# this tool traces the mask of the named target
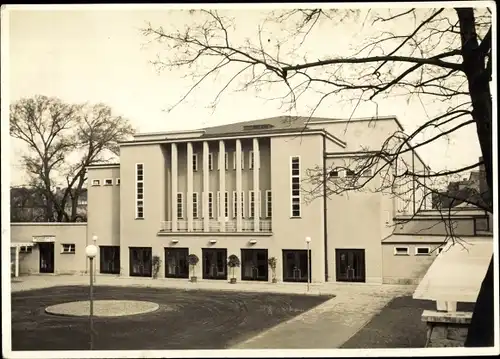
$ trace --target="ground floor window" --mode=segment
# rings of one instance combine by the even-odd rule
[[[242,275],[241,273],[242,280],[268,281],[268,249],[242,249],[241,251]]]
[[[308,255],[307,250],[283,250],[283,281],[288,282],[307,282],[308,278],[311,279],[311,264],[309,260],[309,266],[307,265],[308,261]],[[311,251],[309,251],[309,256],[311,256]]]
[[[120,246],[100,246],[100,273],[109,274],[120,274]]]
[[[165,248],[165,277],[170,278],[189,278],[189,267],[188,262],[189,248]]]
[[[130,247],[130,276],[152,277],[152,249],[149,247]]]
[[[227,249],[202,249],[203,279],[227,279]]]
[[[336,277],[337,281],[361,282],[365,282],[366,278],[365,269],[365,249],[336,249]]]

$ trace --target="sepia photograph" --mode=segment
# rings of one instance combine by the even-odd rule
[[[1,5],[1,77],[2,353],[5,358],[254,357],[459,356],[500,354],[499,336],[498,229],[498,170],[497,117],[496,4],[492,0],[376,3],[276,3]]]

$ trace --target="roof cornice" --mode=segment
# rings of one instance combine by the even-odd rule
[[[120,146],[149,145],[168,143],[177,143],[198,142],[222,140],[243,139],[278,137],[292,136],[323,135],[343,148],[346,148],[346,143],[322,129],[285,129],[287,130],[280,129],[280,130],[252,133],[254,134],[244,133],[238,133],[219,135],[221,134],[213,135],[208,135],[201,137],[191,137],[172,139],[155,140],[133,141],[126,141],[120,142]]]

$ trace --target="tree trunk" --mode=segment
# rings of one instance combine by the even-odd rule
[[[494,345],[494,286],[493,263],[493,259],[492,257],[486,275],[482,283],[476,303],[465,343],[465,347],[490,347]]]
[[[493,212],[492,200],[493,196],[492,175],[492,107],[489,83],[491,76],[485,61],[486,54],[491,50],[491,45],[479,46],[475,29],[475,23],[474,12],[472,8],[457,8],[456,11],[459,18],[464,72],[468,81],[469,91],[473,107],[472,116],[476,123],[477,132],[483,157],[487,183],[489,191],[489,205]],[[493,302],[494,298],[493,287],[493,259],[492,257],[485,277],[482,283],[475,306],[465,345],[469,347],[486,347],[494,345],[494,313]],[[486,36],[483,42],[488,41]]]

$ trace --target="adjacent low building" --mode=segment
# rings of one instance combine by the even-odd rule
[[[322,168],[324,178],[343,178],[351,175],[349,168],[326,172],[333,164],[341,166],[360,156],[365,156],[378,149],[389,136],[403,129],[395,117],[345,120],[341,119],[276,117],[191,131],[138,134],[131,140],[120,144],[119,163],[90,166],[88,170],[88,221],[84,234],[74,226],[74,234],[65,235],[53,224],[54,230],[44,229],[45,236],[54,232],[52,254],[42,249],[23,254],[30,272],[42,271],[42,262],[48,256],[56,257],[51,266],[54,273],[65,271],[65,245],[74,244],[72,267],[75,272],[86,271],[84,248],[95,239],[99,249],[97,271],[101,274],[153,277],[153,257],[160,260],[158,276],[168,278],[188,278],[194,274],[201,280],[227,280],[229,275],[226,260],[232,253],[240,258],[241,266],[234,272],[239,281],[271,281],[274,274],[279,282],[307,282],[350,281],[372,283],[392,282],[402,283],[418,281],[434,259],[439,240],[410,238],[417,208],[425,213],[425,206],[416,206],[427,193],[414,182],[407,181],[402,195],[396,197],[372,190],[382,181],[375,168],[365,170],[363,177],[372,178],[366,190],[327,196],[322,188],[314,200],[307,200],[307,186],[302,185],[312,169]],[[409,149],[401,156],[413,173],[428,173],[429,169],[414,150]],[[12,241],[23,242],[34,240],[18,226],[12,225]],[[200,260],[196,268],[188,267],[187,256],[194,253]],[[273,257],[278,261],[275,271],[269,269],[268,260]]]

